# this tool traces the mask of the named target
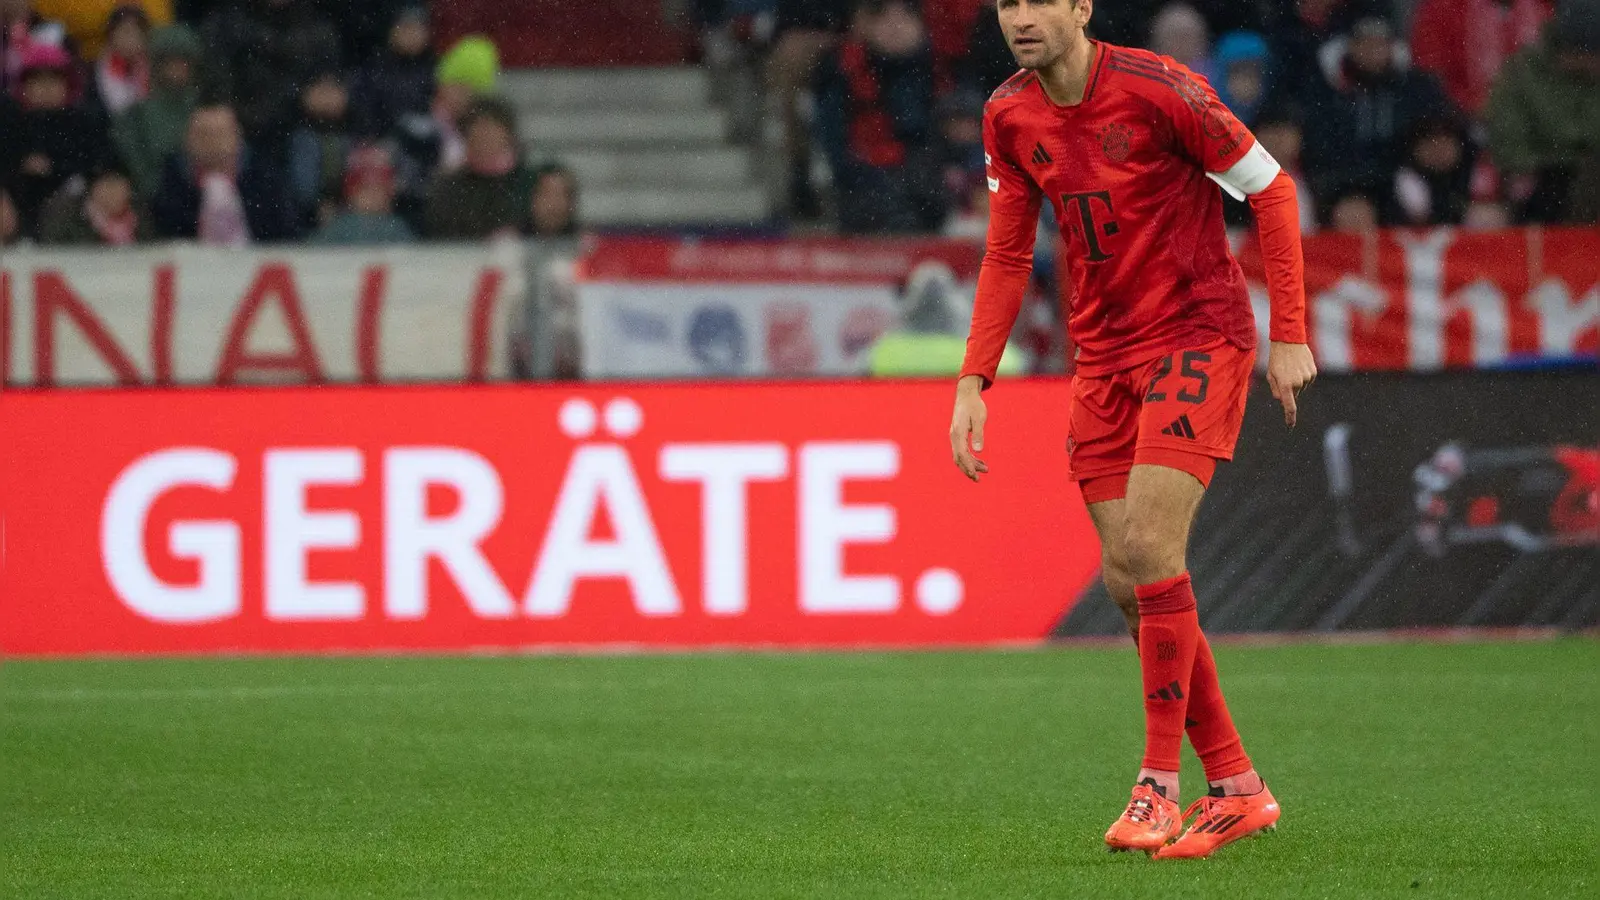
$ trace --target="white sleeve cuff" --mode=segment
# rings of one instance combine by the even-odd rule
[[[1242,202],[1247,196],[1259,193],[1270,185],[1281,171],[1280,164],[1256,141],[1241,160],[1223,173],[1207,173],[1207,177],[1213,180],[1230,196]]]

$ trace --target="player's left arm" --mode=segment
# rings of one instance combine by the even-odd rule
[[[1297,192],[1293,180],[1221,101],[1203,78],[1186,72],[1188,80],[1169,107],[1177,136],[1191,157],[1201,162],[1207,174],[1235,199],[1248,199],[1256,218],[1271,308],[1268,380],[1274,397],[1284,406],[1286,423],[1292,428],[1297,422],[1297,394],[1313,381],[1318,373],[1307,339],[1303,252],[1301,243]]]
[[[1268,380],[1273,396],[1283,404],[1287,426],[1296,426],[1298,394],[1316,378],[1317,368],[1307,340],[1303,253],[1300,232],[1300,217],[1295,182],[1260,145],[1247,135],[1251,148],[1243,158],[1224,172],[1212,175],[1230,194],[1247,196],[1255,216],[1271,308]]]

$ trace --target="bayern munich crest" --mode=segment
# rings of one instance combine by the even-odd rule
[[[1103,128],[1100,132],[1102,149],[1108,160],[1114,163],[1120,163],[1130,157],[1133,131],[1130,126],[1119,123],[1112,123]]]

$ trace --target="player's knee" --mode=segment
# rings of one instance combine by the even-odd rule
[[[1134,584],[1148,584],[1177,576],[1184,571],[1184,547],[1163,529],[1150,525],[1143,525],[1130,519],[1123,541],[1122,556]]]
[[[1133,574],[1122,555],[1121,548],[1114,548],[1109,544],[1105,546],[1102,558],[1102,575],[1108,594],[1125,615],[1137,616],[1137,599],[1135,593],[1136,582]]]

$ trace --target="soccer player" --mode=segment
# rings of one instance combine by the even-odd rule
[[[1252,203],[1266,267],[1271,310],[1268,382],[1291,428],[1296,421],[1296,396],[1317,374],[1306,340],[1298,208],[1293,182],[1201,78],[1169,58],[1090,40],[1086,34],[1094,0],[998,0],[999,23],[1022,70],[993,94],[983,116],[992,217],[950,435],[955,464],[974,482],[990,469],[980,458],[987,412],[981,393],[991,385],[1028,281],[1040,202],[1049,199],[1060,225],[1072,290],[1069,328],[1078,351],[1068,435],[1069,470],[1079,485],[1103,545],[1103,576],[1139,647],[1146,727],[1145,751],[1130,803],[1104,837],[1113,850],[1143,850],[1160,859],[1200,857],[1276,823],[1280,809],[1243,749],[1222,695],[1211,650],[1201,632],[1185,556],[1191,523],[1218,461],[1232,458],[1255,356],[1256,333],[1243,274],[1230,253],[1223,224],[1221,190]],[[1180,750],[1185,731],[1203,764],[1211,790],[1180,815]]]

